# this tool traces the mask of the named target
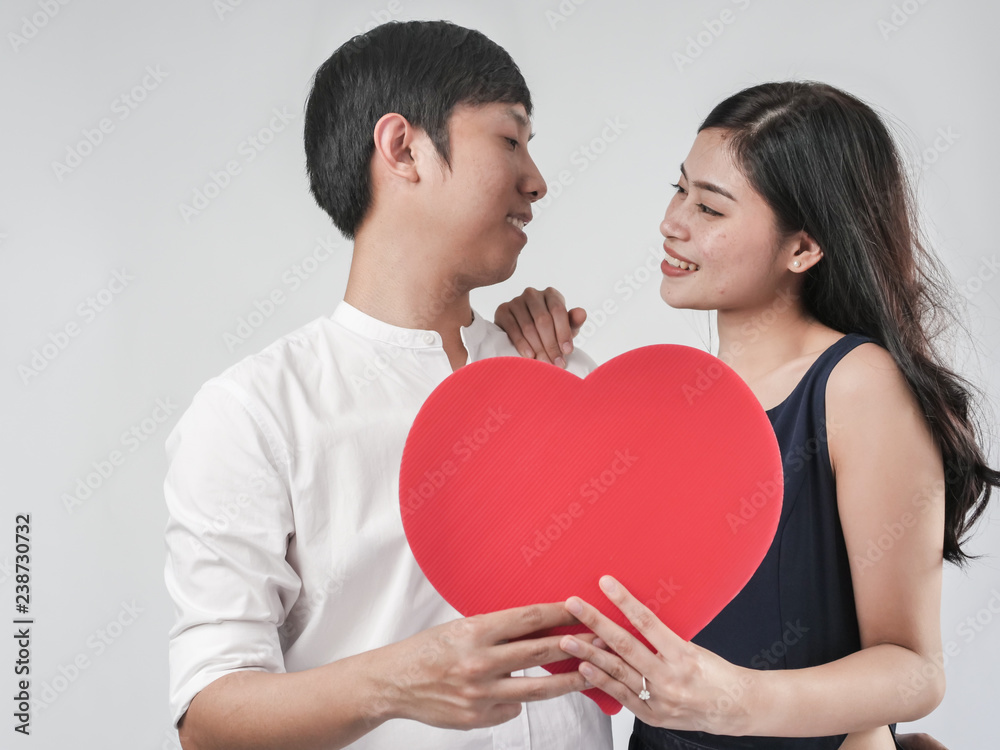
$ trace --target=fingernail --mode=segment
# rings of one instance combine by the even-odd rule
[[[555,360],[555,364],[561,368],[565,369],[566,367],[566,362],[564,358],[562,357],[557,357]]]
[[[614,580],[609,576],[605,576],[601,578],[599,583],[602,590],[609,594],[617,592],[618,588]]]
[[[563,353],[567,354],[571,353],[573,347],[570,342],[563,342],[561,346]]]
[[[583,690],[589,689],[594,687],[590,682],[585,680],[584,686]]]
[[[594,675],[594,671],[592,666],[585,662],[580,664],[580,671],[585,677],[589,679]]]
[[[572,638],[565,638],[561,645],[562,649],[571,653],[578,653],[580,649],[578,642]]]
[[[574,615],[578,615],[582,614],[583,610],[582,603],[577,599],[569,599],[566,605],[569,612]]]
[[[519,352],[522,357],[529,358],[533,358],[533,352],[532,352],[528,350],[520,350]]]
[[[596,648],[602,649],[606,648],[606,644],[601,638],[597,637],[591,644]]]

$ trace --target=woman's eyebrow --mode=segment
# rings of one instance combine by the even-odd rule
[[[738,202],[736,198],[729,192],[723,188],[715,184],[702,181],[695,181],[690,184],[701,189],[719,194],[735,202]],[[683,162],[680,166],[680,170],[685,179],[688,179]]]

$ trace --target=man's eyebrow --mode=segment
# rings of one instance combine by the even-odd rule
[[[690,184],[701,189],[719,194],[737,203],[737,199],[729,192],[723,188],[715,184],[702,181],[695,181]],[[683,162],[680,166],[681,174],[687,179],[688,179]]]
[[[518,126],[522,128],[526,128],[530,130],[531,124],[529,120],[519,112],[513,108],[509,108],[505,111],[507,115],[517,122]],[[530,131],[529,141],[534,137],[535,133]]]

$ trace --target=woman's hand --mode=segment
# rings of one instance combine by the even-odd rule
[[[586,319],[588,313],[581,307],[567,311],[563,295],[551,286],[543,291],[529,287],[519,296],[501,305],[496,309],[494,322],[506,332],[512,343],[523,356],[555,364],[565,369],[566,363],[564,357],[574,350],[572,340]]]
[[[705,731],[715,734],[737,736],[750,733],[753,702],[756,691],[755,671],[738,667],[707,650],[681,639],[611,576],[604,576],[600,582],[602,590],[656,650],[652,652],[629,632],[612,621],[594,607],[574,596],[566,601],[568,611],[607,644],[607,652],[572,636],[566,635],[559,644],[566,652],[581,659],[579,670],[589,683],[614,697],[646,724],[674,729]],[[651,697],[644,701],[638,698],[644,684]]]

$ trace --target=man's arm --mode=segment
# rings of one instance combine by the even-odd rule
[[[166,443],[170,465],[164,489],[168,508],[166,584],[178,612],[170,643],[171,700],[184,748],[326,748],[347,745],[391,718],[406,718],[441,727],[471,728],[498,724],[519,714],[521,701],[542,700],[584,688],[584,678],[575,672],[555,676],[510,678],[510,672],[567,658],[555,637],[508,642],[543,629],[577,622],[558,604],[541,605],[452,621],[398,642],[305,671],[286,674],[278,632],[301,593],[302,582],[287,558],[288,545],[296,531],[288,489],[289,448],[280,441],[280,429],[259,413],[238,387],[230,383],[213,383],[203,388]],[[358,628],[367,627],[358,613]]]
[[[391,718],[406,718],[444,728],[463,729],[496,725],[518,716],[522,702],[549,699],[585,688],[584,678],[577,672],[541,677],[510,677],[510,672],[567,658],[559,647],[560,636],[508,642],[541,629],[577,623],[566,612],[561,602],[520,608],[453,621],[422,632],[403,641],[302,672],[281,674],[253,671],[234,672],[212,682],[195,697],[179,727],[183,750],[205,750],[223,748],[310,750],[344,747]]]

